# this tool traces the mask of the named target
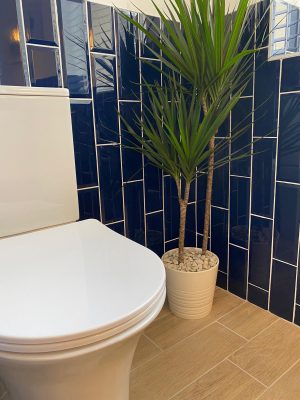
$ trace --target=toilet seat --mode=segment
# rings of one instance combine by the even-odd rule
[[[77,348],[95,343],[121,339],[146,325],[149,318],[153,319],[161,307],[165,297],[165,272],[161,260],[154,253],[142,246],[114,232],[96,220],[86,220],[0,240],[0,351],[16,353],[44,353]]]

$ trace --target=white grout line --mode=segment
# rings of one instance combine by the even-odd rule
[[[255,377],[245,370],[241,368],[238,364],[234,363],[231,359],[230,360],[228,356],[226,359],[226,360],[239,369],[253,379],[260,384],[265,388],[267,389],[269,387],[264,384],[264,383],[260,381]]]
[[[242,249],[246,251],[248,251],[248,248],[242,247],[244,246],[237,245],[233,243],[229,242],[229,245]]]
[[[280,66],[278,88],[278,101],[277,122],[277,126],[276,130],[277,134],[276,142],[275,161],[274,171],[275,179],[274,187],[273,202],[273,207],[272,218],[273,220],[271,238],[271,247],[270,268],[269,285],[268,306],[268,310],[270,310],[271,287],[273,267],[274,244],[275,224],[276,197],[277,187],[276,181],[277,179],[277,175],[278,153],[278,143],[279,129],[280,109],[281,99],[280,92],[282,73],[282,60],[280,60]]]
[[[215,322],[228,330],[232,333],[238,336],[247,342],[248,342],[250,341],[251,340],[243,336],[229,327],[222,323],[220,321],[221,318]],[[245,342],[244,344],[246,344]]]
[[[265,289],[261,287],[250,282],[248,282],[248,285],[250,285],[259,289],[267,293],[268,293],[268,290]]]
[[[300,183],[298,182],[293,182],[278,180],[276,178],[276,182],[278,183],[292,185],[300,186]]]
[[[101,222],[103,218],[101,199],[100,186],[101,188],[100,180],[99,161],[97,145],[96,121],[95,112],[94,102],[93,87],[93,75],[91,59],[91,55],[89,51],[90,47],[89,36],[89,31],[88,10],[88,6],[86,1],[85,4],[85,12],[86,30],[85,34],[87,35],[88,58],[89,66],[90,79],[90,83],[89,87],[91,92],[92,106],[93,125],[94,131],[94,141],[96,157],[96,167],[98,183],[99,186],[98,191],[100,217]]]
[[[122,99],[118,99],[118,102],[121,103],[142,103],[142,101],[140,100],[130,100]]]
[[[89,52],[93,55],[100,56],[108,57],[106,56],[114,58],[116,57],[116,54],[112,53],[108,53],[95,51],[91,51]]]
[[[99,186],[97,185],[93,186],[91,186],[79,188],[77,188],[77,191],[82,191],[94,189],[99,189]]]
[[[288,262],[278,259],[274,257],[273,256],[273,260],[281,263],[286,264],[295,268],[297,268],[297,265],[292,264]]]
[[[131,184],[132,183],[143,182],[143,179],[135,179],[137,180],[132,180],[124,181],[124,185]]]
[[[151,215],[161,213],[164,211],[161,209],[159,210],[158,210],[153,211],[149,212],[144,213],[147,215]]]
[[[62,55],[62,50],[60,33],[60,29],[59,22],[57,5],[57,1],[53,0],[53,2],[51,2],[51,10],[53,5],[54,21],[55,19],[53,29],[54,31],[56,26],[56,30],[58,49],[59,53],[60,67],[61,81],[62,87],[65,87],[63,68]]]
[[[272,218],[260,215],[254,213],[250,213],[251,216],[259,218],[268,220],[273,221],[273,220]]]
[[[230,174],[230,177],[241,178],[247,179],[251,179],[251,177],[249,176],[243,176],[234,174]]]
[[[107,143],[103,143],[99,144],[97,142],[96,147],[114,146],[120,146],[120,143],[118,142],[111,142]]]
[[[108,226],[120,223],[124,223],[124,219],[120,220],[107,223],[104,225]]]
[[[300,244],[300,226],[299,224],[298,237],[298,241],[297,258],[297,263],[296,276],[294,294],[294,301],[293,316],[292,321],[295,322],[296,306],[297,295],[298,283],[299,266],[299,262]]]
[[[44,44],[30,43],[31,42],[27,43],[27,46],[30,47],[47,48],[50,49],[59,49],[59,46],[57,45],[50,45]]]
[[[295,90],[291,91],[283,91],[279,93],[282,95],[295,94],[299,94],[300,92],[300,90]]]
[[[157,344],[159,343],[157,343],[149,337],[146,333],[145,331],[144,333],[143,333],[146,338],[157,348],[162,352],[165,350]]]
[[[228,211],[229,209],[224,207],[212,205],[211,207],[214,208],[223,210]]]
[[[166,244],[174,241],[179,240],[178,236],[177,238],[169,239],[170,240],[165,240],[165,242]]]

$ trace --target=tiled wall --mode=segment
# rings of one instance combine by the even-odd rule
[[[149,82],[160,81],[162,77],[143,60],[158,64],[144,44],[144,39],[109,7],[79,0],[0,0],[0,84],[65,87],[70,90],[78,191],[81,218],[97,218],[113,229],[154,250],[160,255],[165,251],[177,246],[179,213],[174,182],[151,165],[140,155],[119,146],[129,138],[117,115],[117,109],[128,119],[143,112],[143,104],[147,103],[147,93],[139,90],[142,75]],[[215,171],[213,198],[211,212],[211,249],[220,256],[219,285],[242,297],[287,319],[300,325],[300,279],[297,287],[299,256],[300,184],[300,152],[294,149],[300,145],[300,57],[267,62],[267,48],[255,57],[255,73],[242,98],[218,134],[217,141],[226,143],[223,156],[233,153],[240,147],[259,137],[264,137],[253,144],[255,156],[241,161],[235,161]],[[187,246],[201,246],[206,176],[200,175],[193,185],[188,209]],[[230,135],[246,123],[250,126],[238,141],[229,142]],[[250,22],[249,33],[254,29]]]

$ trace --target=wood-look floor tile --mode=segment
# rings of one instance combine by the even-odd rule
[[[300,360],[293,368],[284,375],[270,388],[258,399],[260,400],[300,400]]]
[[[230,357],[231,360],[267,386],[271,385],[278,378],[300,358],[300,328],[280,319],[249,342]]]
[[[171,313],[166,314],[163,318],[156,319],[146,330],[146,335],[158,345],[161,349],[166,349],[172,346],[181,340],[191,335],[209,325],[222,315],[227,313],[243,303],[243,300],[241,300],[235,296],[221,289],[217,288],[216,290],[213,308],[210,314],[206,317],[196,320],[187,320],[177,317]]]
[[[237,367],[228,361],[224,361],[216,367],[200,378],[196,382],[189,386],[173,398],[172,400],[249,400],[254,400],[264,391],[264,386]]]
[[[214,366],[243,344],[246,341],[219,324],[215,323],[190,337],[167,350],[145,364],[133,370],[131,377],[131,400],[165,400],[174,395],[181,389]]]
[[[132,368],[135,368],[154,357],[155,356],[161,352],[159,348],[153,344],[150,340],[143,335],[142,335],[138,343],[134,356],[132,366]]]
[[[278,317],[250,303],[246,302],[245,303],[220,319],[219,322],[223,324],[237,333],[248,339],[251,339],[277,319]]]
[[[170,312],[167,302],[166,302],[163,307],[156,319],[157,320],[166,316],[170,314]]]

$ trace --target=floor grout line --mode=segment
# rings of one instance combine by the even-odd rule
[[[266,385],[258,379],[252,375],[247,371],[242,368],[237,364],[233,362],[233,361],[228,358],[231,356],[229,356],[225,359],[236,367],[240,369],[241,371],[245,373],[250,377],[263,386],[264,388],[268,389],[268,386]]]
[[[247,341],[248,342],[252,339],[247,339],[247,338],[241,335],[235,331],[230,328],[219,321],[217,321],[217,323],[227,329],[231,332],[235,334],[241,338]]]
[[[154,345],[162,352],[165,351],[153,340],[144,332],[144,336]]]

